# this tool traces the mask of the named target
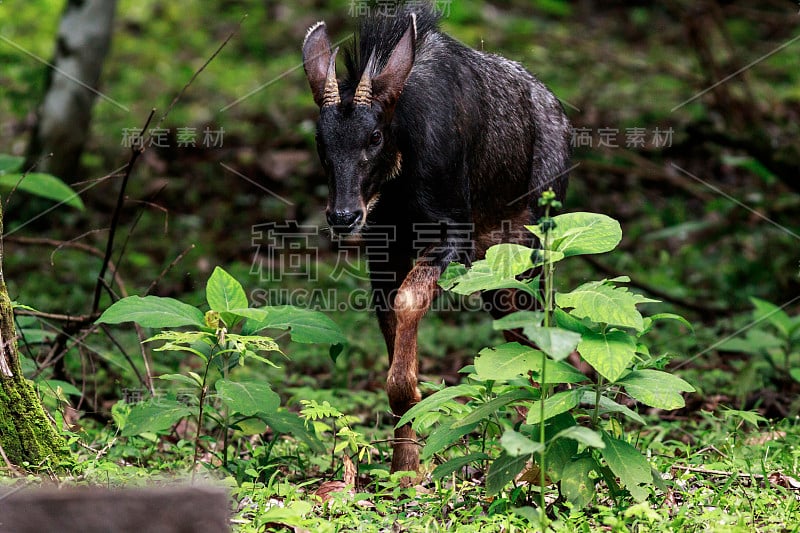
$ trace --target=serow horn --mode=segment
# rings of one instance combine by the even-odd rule
[[[338,83],[336,77],[335,65],[338,48],[336,48],[333,52],[331,56],[328,68],[324,91],[322,107],[334,106],[340,104],[341,100]]]
[[[372,90],[372,84],[371,73],[373,69],[375,60],[375,52],[373,50],[354,95],[353,103],[358,106],[371,106],[373,97]]]

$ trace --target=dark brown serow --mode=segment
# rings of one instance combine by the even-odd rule
[[[386,15],[373,14],[361,20],[353,48],[346,53],[347,75],[342,79],[336,79],[337,49],[333,51],[323,22],[310,28],[303,45],[304,67],[320,113],[317,129],[318,152],[329,181],[328,221],[334,234],[362,233],[366,243],[376,312],[387,346],[391,364],[386,387],[393,414],[400,416],[421,399],[417,384],[417,334],[419,323],[440,291],[436,280],[451,261],[467,263],[484,256],[487,247],[500,241],[530,240],[530,233],[507,231],[510,223],[516,228],[539,219],[537,201],[542,191],[552,188],[562,199],[567,180],[570,126],[558,99],[537,79],[517,63],[495,55],[471,49],[438,31],[438,20],[431,7],[415,4]],[[419,469],[419,452],[414,431],[406,425],[395,430],[392,471]]]

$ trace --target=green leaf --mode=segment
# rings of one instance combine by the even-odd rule
[[[521,455],[516,458],[504,452],[496,459],[492,463],[487,474],[486,483],[487,496],[494,496],[501,492],[505,486],[517,476],[525,466],[530,456]]]
[[[303,309],[288,305],[286,306],[276,306],[260,308],[267,312],[265,320],[256,321],[248,320],[242,333],[251,334],[267,329],[290,330],[291,339],[296,342],[303,343],[346,344],[347,340],[344,334],[338,325],[324,314],[317,311]]]
[[[571,331],[582,335],[599,331],[599,328],[586,318],[582,320],[575,317],[560,308],[556,307],[553,313],[554,322],[557,327]]]
[[[585,283],[569,293],[557,294],[556,301],[559,306],[565,308],[572,308],[571,314],[579,318],[587,318],[595,322],[631,328],[641,332],[644,326],[642,316],[635,306],[641,303],[656,302],[658,301],[628,291],[627,287],[617,287],[611,284],[612,279]]]
[[[452,423],[448,424],[443,424],[438,428],[427,438],[426,443],[421,452],[421,459],[426,460],[452,444],[465,435],[472,432],[478,425],[477,421],[476,423],[469,425],[454,427]]]
[[[131,296],[120,300],[111,305],[95,323],[118,324],[126,322],[135,322],[144,327],[153,328],[164,328],[186,326],[205,327],[204,314],[198,309],[175,299],[152,296],[141,297],[137,296]]]
[[[752,297],[749,299],[755,308],[753,315],[754,321],[759,322],[766,320],[776,328],[784,338],[788,338],[793,328],[792,319],[779,307],[767,301]]]
[[[303,419],[295,414],[281,408],[280,410],[272,412],[262,412],[257,416],[262,420],[276,433],[290,435],[302,441],[313,451],[317,453],[325,452],[325,448],[312,431],[307,428]]]
[[[795,381],[800,382],[800,368],[791,368],[789,372],[791,377],[795,380]]]
[[[522,434],[510,429],[504,432],[501,438],[500,443],[507,454],[513,457],[524,456],[530,456],[534,453],[541,452],[544,448],[542,443],[534,441]]]
[[[195,411],[184,404],[173,400],[163,399],[158,399],[147,402],[136,404],[131,407],[124,426],[120,434],[125,437],[139,435],[143,433],[153,433],[168,430],[181,419],[191,416],[195,416]]]
[[[61,180],[58,178],[49,174],[39,173],[30,173],[26,175],[18,173],[0,174],[0,187],[10,191],[15,188],[19,191],[24,191],[30,194],[68,205],[82,211],[85,209],[84,205],[79,195]]]
[[[603,437],[606,447],[601,449],[601,454],[612,471],[626,487],[636,501],[642,501],[648,497],[649,491],[644,487],[652,483],[650,465],[646,459],[635,447],[624,441],[612,437],[604,432]]]
[[[637,400],[649,406],[661,409],[671,410],[685,407],[685,402],[681,392],[692,392],[696,391],[691,385],[682,379],[669,373],[650,369],[632,371],[618,382],[624,386],[627,393]]]
[[[493,330],[509,330],[541,325],[544,317],[544,313],[539,311],[518,311],[493,321]]]
[[[486,348],[480,351],[479,356],[474,360],[475,371],[480,380],[486,380],[505,381],[526,375],[533,369],[541,369],[541,363],[542,353],[530,347],[514,342],[505,344],[492,348]]]
[[[611,413],[619,413],[636,422],[643,425],[647,422],[643,419],[639,414],[627,407],[616,402],[605,396],[601,396],[600,401],[599,414],[603,415]],[[586,391],[583,396],[580,403],[593,407],[596,405],[596,396],[594,391]]]
[[[216,267],[208,281],[206,287],[206,295],[207,301],[211,310],[219,312],[227,312],[236,309],[244,309],[248,308],[248,301],[244,290],[240,283],[228,273],[220,267]]]
[[[502,243],[490,247],[486,252],[486,261],[490,267],[493,273],[502,278],[512,278],[533,268],[533,264],[531,260],[531,255],[534,251],[533,249],[523,245],[508,243]]]
[[[542,352],[521,344],[514,342],[500,345],[496,347],[483,349],[475,360],[475,373],[480,380],[507,381],[526,376],[528,372],[533,372],[538,376],[541,372],[541,366]],[[586,376],[567,363],[546,359],[546,374],[547,384],[577,383],[587,380]]]
[[[598,334],[592,333],[584,336],[578,346],[578,350],[582,357],[599,373],[609,381],[613,383],[625,372],[628,366],[635,356],[636,348],[636,342],[632,337],[623,331],[613,330],[612,331]]]
[[[435,480],[441,479],[449,476],[458,471],[467,465],[479,461],[489,460],[489,456],[487,454],[479,452],[474,452],[463,456],[455,458],[437,466],[432,473],[432,479]]]
[[[7,155],[8,154],[0,154],[0,176],[5,174],[19,171],[24,163],[25,158],[23,157]]]
[[[554,359],[559,361],[568,357],[576,348],[581,338],[580,334],[567,330],[555,327],[548,327],[526,326],[523,331],[526,336],[541,350]]]
[[[615,220],[605,215],[585,212],[578,212],[559,215],[552,218],[556,226],[549,234],[550,250],[562,252],[565,257],[577,255],[598,254],[613,250],[621,241],[622,233],[619,223]],[[541,242],[545,242],[545,236],[539,226],[525,226],[531,231],[538,236]]]
[[[582,457],[578,459],[570,462],[563,469],[560,484],[561,492],[568,502],[572,504],[574,510],[579,510],[587,506],[594,498],[596,491],[596,483],[592,478],[590,474],[598,469],[595,461],[590,457]]]
[[[490,401],[479,406],[472,411],[464,418],[453,424],[453,428],[469,425],[488,417],[497,412],[500,408],[516,401],[525,400],[530,400],[535,397],[532,391],[526,388],[518,388],[498,396]]]
[[[448,279],[449,289],[457,294],[469,295],[479,291],[509,288],[519,289],[535,296],[535,290],[528,286],[526,283],[519,281],[512,277],[502,277],[494,272],[489,264],[484,260],[480,260],[473,263],[470,269],[460,277]]]
[[[695,331],[691,323],[682,316],[672,313],[658,313],[644,318],[644,326],[642,334],[647,333],[657,321],[672,320],[680,323],[689,329],[690,333]]]
[[[195,388],[202,387],[202,381],[198,381],[195,377],[198,374],[191,373],[195,375],[191,376],[182,374],[164,374],[156,377],[159,379],[174,382],[191,386],[189,387]]]
[[[246,416],[253,416],[276,412],[280,404],[280,398],[266,383],[256,382],[238,382],[225,379],[221,379],[216,382],[215,387],[223,404],[231,410]]]
[[[416,404],[404,414],[398,422],[395,427],[398,428],[408,423],[421,414],[439,409],[447,403],[457,397],[474,397],[480,392],[477,386],[465,384],[445,388],[435,393]]]
[[[561,431],[553,437],[554,441],[560,438],[566,438],[571,439],[586,446],[596,448],[604,448],[605,444],[600,433],[589,428],[576,425]]]
[[[583,390],[579,388],[575,389],[559,392],[544,399],[544,421],[561,414],[569,411],[578,405],[583,394]],[[528,411],[526,424],[538,424],[541,420],[541,401],[539,400],[532,403]]]
[[[460,279],[467,274],[468,270],[466,266],[457,262],[450,262],[442,273],[438,281],[438,285],[445,290],[451,290]]]

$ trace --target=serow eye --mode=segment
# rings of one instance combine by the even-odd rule
[[[376,130],[372,134],[370,138],[370,142],[371,146],[377,146],[381,144],[382,140],[382,135],[380,131]]]

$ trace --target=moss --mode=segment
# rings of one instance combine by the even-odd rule
[[[0,375],[0,442],[8,460],[19,467],[26,463],[33,467],[47,466],[57,469],[70,456],[65,439],[58,433],[47,416],[39,398],[32,386],[24,377],[20,368],[12,306],[2,274],[2,250],[0,247],[0,357],[4,357],[11,375]],[[0,210],[0,233],[2,233],[2,214]]]

